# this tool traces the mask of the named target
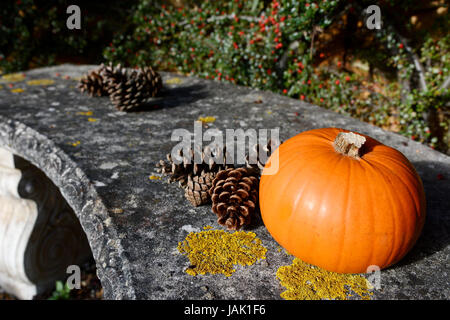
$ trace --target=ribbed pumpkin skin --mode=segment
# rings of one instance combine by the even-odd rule
[[[260,183],[260,204],[261,214],[265,225],[275,240],[290,253],[306,262],[334,272],[345,273],[365,273],[369,265],[376,265],[383,269],[397,262],[412,248],[419,236],[425,220],[425,196],[421,180],[411,163],[400,152],[365,135],[366,141],[361,150],[365,153],[358,160],[334,151],[333,143],[338,133],[349,131],[336,128],[325,128],[303,132],[284,142],[271,157],[266,165],[268,168],[277,152],[279,156],[279,171],[273,175],[262,175]]]

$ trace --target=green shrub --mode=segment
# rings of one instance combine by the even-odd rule
[[[129,1],[111,0],[107,2],[91,1],[76,1],[77,5],[81,8],[82,30],[69,30],[66,26],[66,21],[69,16],[65,11],[71,3],[64,0],[8,0],[1,3],[0,10],[0,72],[11,72],[68,61],[86,63],[96,63],[102,61],[102,50],[111,40],[114,32],[122,32],[127,28],[126,20],[135,1]]]
[[[419,90],[414,81],[417,75],[411,55],[406,49],[397,30],[387,24],[380,30],[371,31],[362,27],[355,31],[351,58],[368,62],[387,78],[397,77],[400,82],[394,81],[380,91],[371,89],[380,77],[369,78],[346,69],[344,61],[334,61],[323,67],[321,63],[329,57],[328,51],[333,50],[317,40],[319,35],[333,28],[339,28],[342,15],[361,17],[365,7],[378,1],[311,1],[307,0],[251,1],[202,1],[196,6],[178,8],[159,4],[155,1],[141,0],[133,16],[134,29],[131,33],[117,35],[103,53],[107,60],[132,66],[151,64],[160,69],[274,91],[317,104],[398,132],[445,151],[448,145],[443,140],[442,130],[448,129],[448,114],[437,125],[440,130],[430,128],[430,109],[444,110],[449,91],[440,87],[449,74],[449,47],[448,36],[434,41],[431,31],[448,31],[448,16],[437,19],[432,29],[419,34],[410,42],[414,44],[410,51],[417,54],[426,68],[427,90]],[[408,23],[411,13],[423,8],[423,1],[405,1],[379,2],[384,21],[403,23],[402,33],[410,33],[412,26]],[[409,89],[406,93],[402,81],[409,81]],[[403,8],[405,14],[400,16],[396,13]]]

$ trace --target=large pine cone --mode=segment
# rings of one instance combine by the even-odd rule
[[[103,73],[107,81],[107,88],[110,99],[119,111],[129,111],[143,104],[148,99],[157,95],[162,87],[162,81],[161,76],[150,67],[146,67],[138,70],[130,70],[123,68],[119,65],[115,67],[110,65],[104,69]]]
[[[79,81],[78,88],[83,92],[87,92],[91,96],[104,96],[108,95],[107,88],[107,84],[102,74],[104,70],[103,64],[101,67],[95,70],[91,70],[88,74],[83,76]]]
[[[211,196],[212,204],[212,211],[218,216],[218,223],[226,227],[230,230],[239,230],[242,226],[250,224],[256,208],[258,199],[258,191],[259,181],[254,170],[247,168],[239,168],[235,169],[231,168],[219,172],[213,181],[213,185],[209,192]]]
[[[193,206],[199,206],[208,203],[210,200],[209,190],[216,175],[214,172],[207,172],[200,175],[194,176],[188,176],[188,180],[187,184],[185,188],[185,197],[190,201]]]

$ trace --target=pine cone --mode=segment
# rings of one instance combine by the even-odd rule
[[[107,96],[107,85],[105,80],[102,74],[104,69],[103,64],[101,67],[95,70],[91,70],[88,74],[82,77],[79,82],[78,87],[82,92],[87,92],[91,96]]]
[[[142,81],[144,81],[149,84],[148,87],[148,92],[150,96],[151,97],[155,97],[159,92],[162,88],[162,84],[163,84],[160,74],[153,70],[151,67],[147,66],[142,69],[140,69],[141,71],[140,75],[142,79]]]
[[[107,88],[110,99],[119,111],[129,111],[143,104],[148,99],[157,95],[162,87],[162,81],[161,76],[150,67],[146,67],[138,70],[128,70],[120,65],[114,67],[110,65],[104,69],[103,73],[107,80]]]
[[[180,186],[184,187],[188,181],[188,176],[198,176],[204,173],[213,172],[211,173],[216,173],[223,169],[233,167],[233,165],[225,163],[227,156],[225,147],[213,153],[215,157],[222,160],[220,164],[215,162],[213,158],[208,159],[210,160],[206,164],[206,154],[211,154],[211,153],[207,146],[201,154],[201,163],[194,163],[194,150],[189,148],[189,154],[185,155],[183,153],[183,149],[178,149],[178,157],[183,159],[179,164],[174,162],[171,154],[166,154],[167,161],[161,160],[156,164],[157,172],[169,175],[168,181],[170,183],[178,180]]]
[[[212,211],[218,216],[218,223],[225,226],[230,230],[239,230],[242,226],[250,224],[253,215],[256,209],[258,198],[258,189],[259,181],[253,169],[245,168],[239,168],[235,169],[231,168],[219,172],[216,176],[212,183],[213,185],[209,191],[212,202]]]
[[[185,188],[185,197],[190,201],[193,206],[199,206],[208,203],[210,200],[209,189],[211,188],[213,179],[215,178],[216,174],[212,172],[202,172],[202,174],[195,176],[189,175],[187,184]]]
[[[247,168],[251,168],[256,170],[262,173],[266,163],[270,156],[273,152],[280,144],[280,143],[274,140],[270,139],[267,143],[266,145],[257,144],[253,146],[253,151],[256,152],[257,157],[256,162],[255,164],[254,161],[250,162],[250,157],[248,154],[246,157],[246,164]],[[264,157],[261,157],[262,153],[266,153]]]

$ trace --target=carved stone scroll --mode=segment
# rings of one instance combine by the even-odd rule
[[[79,222],[74,213],[57,188],[44,173],[27,161],[14,155],[8,151],[0,148],[0,286],[6,291],[22,299],[31,299],[38,293],[51,287],[58,280],[65,280],[67,265],[80,264],[92,255],[88,242]]]

